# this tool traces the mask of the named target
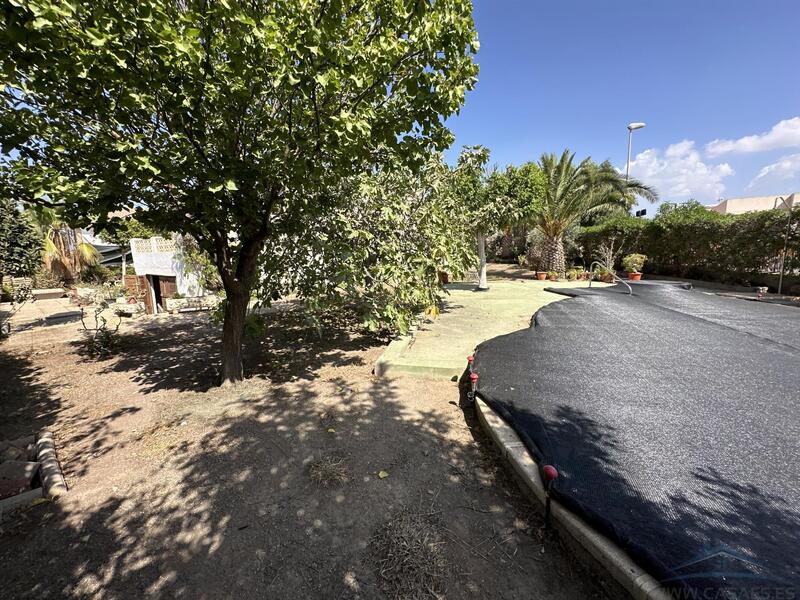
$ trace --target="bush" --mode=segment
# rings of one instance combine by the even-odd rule
[[[112,271],[107,267],[100,265],[89,265],[81,271],[79,279],[81,283],[98,284],[103,284],[113,279],[114,277]]]
[[[622,261],[623,268],[629,273],[640,273],[648,257],[642,254],[634,253],[624,257]]]
[[[38,269],[34,274],[32,278],[32,287],[38,289],[46,289],[63,287],[63,280],[54,274],[52,272],[42,265]]]
[[[628,216],[616,217],[596,226],[584,228],[577,238],[582,257],[593,258],[602,246],[612,244],[626,254],[643,254],[647,256],[647,271],[657,274],[747,284],[759,275],[777,270],[782,250],[787,221],[787,213],[781,209],[736,215],[722,215],[707,209],[695,201],[679,205],[663,205],[655,219],[649,221]],[[785,271],[789,274],[800,267],[800,209],[795,209],[790,231]]]

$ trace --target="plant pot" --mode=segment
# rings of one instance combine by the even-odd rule
[[[614,277],[613,273],[602,273],[599,278],[601,282],[608,283],[613,283],[614,281]]]
[[[547,279],[547,273],[545,272],[538,272],[537,271],[536,276],[539,281],[543,281]]]
[[[642,277],[642,273],[636,272],[629,272],[628,275],[628,279],[632,281],[640,281]]]
[[[557,276],[549,276],[548,279],[555,282],[559,280],[559,277]]]

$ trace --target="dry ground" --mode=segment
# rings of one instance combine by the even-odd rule
[[[294,310],[271,315],[268,333],[247,354],[251,379],[232,389],[214,388],[218,332],[203,315],[140,319],[123,326],[121,345],[115,357],[98,361],[84,357],[75,341],[80,336],[74,324],[22,331],[0,345],[0,439],[51,427],[71,491],[56,503],[39,504],[0,526],[1,598],[376,598],[385,597],[512,598],[604,598],[602,578],[586,571],[556,539],[548,539],[541,554],[540,518],[506,476],[468,406],[462,409],[457,383],[411,379],[380,380],[370,374],[385,342],[333,324],[324,325],[321,336]]]

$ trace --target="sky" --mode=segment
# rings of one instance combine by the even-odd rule
[[[647,126],[634,132],[631,175],[656,188],[662,201],[683,201],[692,198],[711,205],[721,198],[800,192],[800,0],[474,0],[474,14],[480,42],[480,74],[476,89],[468,94],[461,113],[447,121],[457,140],[447,157],[453,161],[462,145],[482,144],[492,150],[492,162],[501,167],[537,159],[544,152],[576,151],[576,158],[608,159],[624,172],[627,154],[627,123],[641,121]]]

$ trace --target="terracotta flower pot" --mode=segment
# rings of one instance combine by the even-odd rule
[[[629,272],[628,275],[628,279],[632,281],[640,281],[642,277],[642,273],[636,272]]]
[[[547,273],[545,272],[537,272],[536,275],[537,279],[541,281],[543,281],[547,279]]]

